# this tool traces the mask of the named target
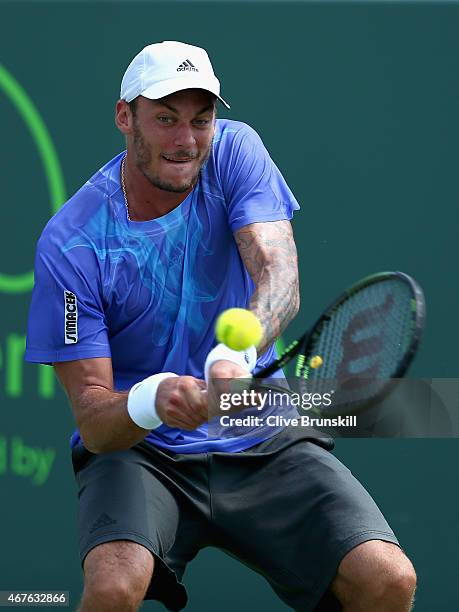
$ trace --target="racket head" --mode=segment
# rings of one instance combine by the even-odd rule
[[[325,388],[334,388],[334,403],[324,413],[337,415],[357,412],[392,389],[395,380],[404,376],[416,353],[425,324],[425,301],[422,289],[414,279],[402,272],[388,271],[365,277],[349,288],[330,304],[317,320],[308,333],[298,340],[294,350],[298,355],[296,376],[301,384],[301,389],[323,392]],[[316,356],[321,356],[322,366],[315,368],[310,367],[311,359]],[[258,376],[262,377],[264,373],[260,372]]]
[[[364,278],[342,293],[322,314],[313,326],[303,344],[302,352],[304,363],[299,372],[300,377],[306,374],[308,378],[319,378],[340,379],[357,376],[364,378],[400,378],[404,376],[417,350],[425,324],[425,301],[422,289],[414,279],[402,272],[382,272]],[[324,360],[322,366],[316,369],[308,367],[309,361],[317,354]]]

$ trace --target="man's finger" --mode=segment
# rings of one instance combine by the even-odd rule
[[[184,393],[184,399],[187,405],[186,413],[190,415],[193,414],[201,421],[207,421],[207,393],[201,384],[195,384],[186,387]]]
[[[202,419],[197,419],[194,414],[189,414],[183,409],[174,406],[174,408],[168,411],[167,418],[167,423],[169,426],[182,428],[188,431],[192,431],[202,424]]]

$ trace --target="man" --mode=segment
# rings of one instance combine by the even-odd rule
[[[371,497],[331,453],[332,441],[312,438],[302,431],[275,430],[261,440],[248,432],[234,437],[212,435],[207,426],[210,392],[216,379],[246,376],[274,360],[273,343],[299,309],[296,251],[289,220],[299,205],[255,132],[243,123],[215,118],[215,107],[221,88],[204,49],[169,41],[145,47],[125,70],[115,116],[116,126],[126,138],[127,149],[96,173],[49,222],[39,241],[26,358],[33,362],[52,363],[70,399],[78,429],[72,437],[72,458],[79,490],[79,539],[85,582],[80,611],[137,610],[144,597],[161,600],[169,610],[180,610],[186,605],[186,593],[180,580],[188,563],[204,545],[218,546],[265,576],[279,597],[294,610],[409,611],[415,586],[415,572]],[[230,307],[249,307],[260,320],[264,334],[261,345],[238,353],[215,343],[214,325],[217,314]]]

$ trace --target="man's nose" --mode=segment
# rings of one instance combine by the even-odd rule
[[[194,136],[192,126],[188,124],[183,123],[176,126],[176,130],[174,136],[174,146],[188,147],[196,145],[196,140]]]

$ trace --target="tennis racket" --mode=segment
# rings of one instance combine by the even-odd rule
[[[321,315],[311,329],[289,345],[279,358],[267,367],[254,374],[258,387],[274,388],[277,379],[271,379],[274,385],[264,383],[267,378],[296,358],[295,378],[302,392],[312,388],[316,393],[333,385],[334,399],[331,405],[320,410],[321,414],[342,415],[357,412],[382,397],[391,390],[397,379],[404,376],[417,351],[425,324],[425,302],[422,289],[414,279],[402,272],[382,272],[364,278],[342,293]],[[321,362],[320,368],[310,366]]]

